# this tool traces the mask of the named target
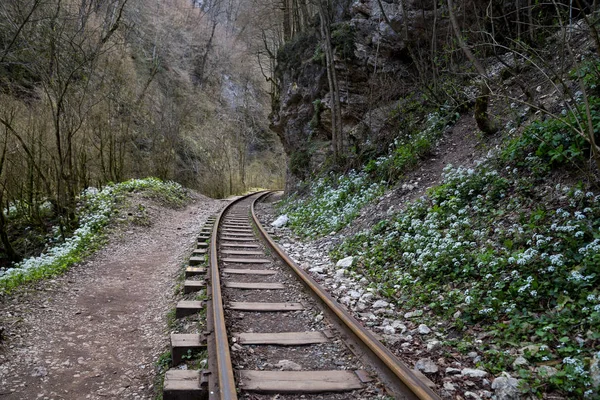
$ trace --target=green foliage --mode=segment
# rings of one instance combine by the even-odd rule
[[[173,182],[164,182],[156,178],[135,179],[120,183],[108,185],[100,191],[94,188],[88,188],[81,193],[77,213],[79,225],[70,238],[61,238],[59,231],[55,229],[57,235],[54,239],[58,244],[52,247],[44,254],[24,260],[7,269],[0,269],[0,293],[9,292],[20,285],[25,283],[55,276],[67,270],[74,264],[78,262],[98,249],[105,242],[105,229],[110,222],[116,208],[127,193],[137,192],[168,205],[181,206],[189,196],[182,186]]]
[[[331,38],[333,47],[343,60],[353,60],[355,57],[354,53],[356,45],[355,44],[355,32],[353,27],[348,22],[343,22],[332,26]]]
[[[313,116],[309,122],[309,126],[313,129],[317,128],[320,122],[320,115],[324,107],[323,103],[322,103],[321,99],[315,99],[317,100],[313,101],[314,112]]]
[[[579,102],[573,112],[565,110],[561,119],[549,118],[544,121],[535,121],[525,129],[522,135],[509,143],[503,152],[502,157],[507,161],[515,161],[523,165],[531,164],[526,159],[530,154],[534,154],[549,168],[553,168],[571,164],[583,164],[590,152],[590,144],[582,135],[575,131],[575,127],[587,132],[587,119],[586,115],[585,104]],[[589,96],[590,110],[596,141],[600,140],[600,97]]]
[[[280,210],[288,214],[291,225],[300,235],[314,237],[338,230],[345,226],[356,217],[363,206],[383,193],[384,186],[377,183],[370,183],[367,174],[353,171],[345,175],[336,175],[332,173],[311,183],[308,197],[301,199],[293,196],[280,205]]]
[[[584,85],[589,89],[598,94],[598,85],[600,81],[600,63],[595,59],[584,62],[578,69],[571,71],[570,75],[571,79],[581,79]]]
[[[419,161],[430,152],[435,143],[443,133],[446,127],[454,123],[460,116],[456,113],[430,113],[427,118],[424,129],[412,132],[406,136],[395,140],[388,155],[369,161],[364,168],[365,172],[369,173],[373,179],[383,180],[392,183],[399,181],[405,173],[418,164]]]
[[[280,205],[280,211],[288,214],[291,225],[295,231],[304,236],[315,237],[339,230],[353,220],[364,206],[383,193],[386,187],[398,181],[404,173],[416,165],[421,158],[426,155],[448,125],[454,122],[459,115],[442,110],[440,113],[430,113],[421,130],[395,141],[389,150],[389,154],[371,161],[360,172],[354,171],[338,175],[332,173],[311,183],[308,188],[308,195],[303,198],[293,196]],[[309,153],[300,151],[293,154],[290,163],[290,170],[298,176],[308,162]],[[322,104],[315,102],[315,112]]]
[[[164,351],[159,357],[155,363],[156,376],[155,380],[154,391],[154,400],[163,400],[164,377],[166,372],[171,366],[172,355],[170,351]]]
[[[305,176],[310,163],[310,154],[306,149],[302,149],[293,153],[290,158],[289,167],[291,173],[297,176]]]
[[[311,60],[313,63],[324,66],[325,64],[325,54],[320,44],[318,44],[315,48],[315,50]]]
[[[351,269],[370,281],[373,288],[405,310],[429,308],[439,321],[453,320],[452,315],[458,308],[462,313],[454,328],[461,330],[474,324],[485,325],[490,337],[483,346],[485,367],[496,373],[511,368],[516,349],[532,343],[539,348],[539,352],[524,354],[530,363],[557,362],[558,375],[546,378],[529,371],[523,377],[538,395],[537,379],[547,388],[560,390],[573,396],[582,396],[590,382],[589,361],[594,354],[594,344],[600,335],[600,269],[600,195],[559,185],[544,193],[538,192],[541,181],[524,169],[509,167],[494,159],[473,169],[447,169],[442,184],[430,190],[427,195],[372,229],[344,241],[331,255],[335,260],[352,254],[359,259]],[[497,351],[513,348],[513,352]]]

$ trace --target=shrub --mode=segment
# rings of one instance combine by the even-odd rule
[[[185,190],[178,184],[174,182],[164,182],[156,178],[134,179],[121,183],[108,185],[101,190],[94,188],[88,188],[81,193],[78,206],[79,226],[73,233],[71,237],[65,239],[59,244],[51,248],[44,254],[24,260],[7,269],[0,269],[0,293],[9,291],[24,283],[58,275],[93,252],[103,243],[104,237],[103,230],[109,223],[114,210],[116,206],[125,193],[141,191],[147,195],[160,201],[177,206],[182,205],[187,197]]]

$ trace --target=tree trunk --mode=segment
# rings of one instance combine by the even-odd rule
[[[464,41],[457,21],[454,12],[453,0],[447,0],[449,16],[455,35],[459,45],[466,57],[474,66],[480,76],[481,81],[480,86],[480,92],[475,104],[475,119],[478,127],[484,134],[494,134],[498,129],[496,125],[490,120],[487,112],[490,94],[490,90],[486,82],[486,72],[482,65],[472,52]]]
[[[343,144],[341,114],[341,107],[339,95],[339,90],[335,65],[334,54],[332,46],[330,31],[331,27],[327,10],[322,0],[319,0],[319,11],[321,23],[321,31],[326,59],[326,70],[327,70],[331,101],[330,107],[332,115],[332,141],[334,158],[337,160],[343,153]]]

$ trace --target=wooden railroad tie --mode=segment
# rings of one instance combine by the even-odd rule
[[[264,371],[238,370],[239,385],[243,390],[248,391],[264,393],[278,393],[282,394],[301,393],[344,392],[363,388],[363,382],[354,371],[343,370],[321,371]]]
[[[208,398],[208,371],[171,369],[166,372],[164,381],[163,392],[163,400],[194,400]]]
[[[193,256],[189,258],[189,263],[191,266],[202,265],[206,261],[204,256]]]
[[[245,242],[256,241],[256,238],[254,237],[239,237],[227,235],[223,235],[222,240],[232,241],[237,242]]]
[[[277,271],[271,270],[262,270],[244,269],[226,268],[222,270],[222,273],[227,274],[231,274],[252,275],[273,275],[277,274]]]
[[[274,283],[252,282],[253,283],[247,282],[224,282],[224,286],[228,288],[240,289],[247,290],[278,290],[285,289],[284,285],[280,283]]]
[[[255,249],[260,248],[260,244],[247,243],[225,242],[221,242],[220,245],[222,247],[226,247],[245,248],[253,248]]]
[[[206,273],[206,268],[202,267],[193,267],[189,266],[191,267],[187,267],[185,271],[185,277],[187,278],[199,275],[202,275]]]
[[[223,226],[224,230],[228,232],[248,233],[253,233],[253,231],[250,227],[244,228],[246,227],[239,227],[237,226],[233,227]]]
[[[197,248],[203,248],[207,249],[209,246],[210,245],[206,242],[198,242],[197,244]]]
[[[325,343],[329,341],[327,337],[323,332],[317,331],[310,331],[308,332],[293,332],[271,333],[258,333],[250,332],[234,333],[233,335],[237,340],[240,345],[266,345],[289,346],[305,345]]]
[[[299,311],[304,310],[304,306],[300,303],[295,302],[281,303],[252,302],[251,302],[231,302],[227,304],[227,308],[232,310],[254,312],[280,312]]]
[[[252,233],[245,233],[233,232],[227,229],[223,231],[224,236],[225,235],[237,237],[253,237],[256,236]]]
[[[184,294],[192,293],[200,290],[205,288],[207,284],[203,281],[184,280]]]
[[[203,301],[190,301],[182,300],[177,303],[176,310],[176,318],[180,318],[198,313],[203,309],[205,305]]]
[[[240,256],[264,256],[264,252],[260,251],[244,250],[237,250],[223,249],[225,250],[221,250],[221,254],[233,255]]]
[[[201,248],[199,249],[195,249],[192,254],[195,255],[205,255],[207,253],[207,249],[205,248]]]
[[[201,349],[205,349],[207,345],[206,340],[204,337],[198,334],[172,334],[170,339],[171,345],[172,365],[175,366],[179,364],[183,361],[182,357],[186,355],[191,351],[196,351]]]
[[[226,257],[221,260],[222,262],[229,263],[250,264],[262,264],[269,263],[272,261],[271,260],[264,258],[253,258],[231,257]]]

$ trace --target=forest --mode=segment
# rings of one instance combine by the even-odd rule
[[[185,1],[99,0],[11,0],[0,3],[0,182],[0,232],[5,264],[38,253],[51,243],[66,238],[78,226],[77,205],[82,190],[91,187],[101,188],[109,183],[150,176],[175,181],[212,197],[223,197],[257,186],[283,186],[284,161],[281,147],[267,125],[268,96],[264,91],[265,82],[252,49],[252,39],[239,34],[245,29],[233,23],[243,14],[243,5],[219,0],[201,5]]]

